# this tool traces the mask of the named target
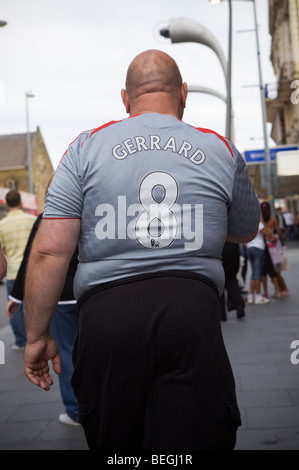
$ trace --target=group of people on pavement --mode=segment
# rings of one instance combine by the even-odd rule
[[[250,292],[248,296],[248,303],[260,305],[266,304],[270,302],[267,284],[267,277],[270,277],[274,287],[273,298],[281,298],[289,294],[286,284],[282,275],[282,271],[287,268],[285,267],[286,259],[282,245],[282,234],[280,230],[277,218],[271,214],[271,207],[268,201],[261,202],[261,218],[258,229],[258,233],[254,240],[247,244],[247,255],[251,265],[252,271],[250,283]],[[265,290],[262,295],[262,288]]]
[[[229,311],[235,310],[238,319],[245,316],[245,298],[249,304],[264,305],[270,302],[270,296],[268,286],[268,278],[270,278],[274,288],[272,298],[280,299],[289,295],[289,291],[281,271],[288,269],[288,261],[284,251],[284,235],[280,228],[279,215],[282,210],[278,208],[276,215],[272,215],[271,205],[267,201],[263,201],[260,206],[261,208],[261,216],[256,237],[245,245],[239,246],[226,242],[222,254],[222,258],[225,275],[225,290],[221,298],[221,321],[227,320],[226,309]],[[243,288],[246,282],[247,260],[249,261],[251,268],[251,273],[249,289],[249,293]],[[245,262],[245,269],[240,277],[240,264]]]
[[[16,346],[24,351],[24,372],[32,383],[48,391],[53,383],[49,367],[63,379],[60,385],[66,411],[60,422],[82,425],[90,450],[233,450],[241,420],[236,395],[234,378],[221,332],[220,311],[224,288],[235,287],[236,261],[230,277],[224,259],[240,258],[239,246],[246,244],[253,274],[248,302],[265,303],[260,287],[265,242],[269,249],[281,238],[272,220],[260,220],[261,207],[250,182],[243,158],[232,143],[212,130],[190,126],[182,121],[187,98],[187,86],[175,61],[162,51],[148,50],[135,57],[129,66],[121,96],[128,118],[110,122],[79,135],[62,158],[48,189],[43,213],[37,218],[24,213],[18,201],[11,209],[10,198],[17,197],[17,190],[7,193],[8,216],[0,222],[0,238],[7,257],[7,279],[13,281],[9,291],[8,312],[14,320],[17,315],[15,307],[25,304],[25,338],[16,336]],[[25,234],[14,271],[10,272],[10,244],[19,230]],[[0,272],[4,275],[6,261],[0,249]],[[244,303],[237,310],[238,319],[245,316]],[[16,228],[17,215],[22,218],[21,228]],[[11,234],[6,238],[5,229]]]
[[[19,267],[22,261],[25,247],[30,233],[36,217],[22,210],[21,194],[16,190],[9,190],[6,195],[6,203],[8,211],[7,215],[0,221],[0,241],[2,246],[5,251],[7,262],[6,283],[8,296],[10,295],[14,285],[15,280],[17,276]],[[21,301],[15,310],[13,316],[10,312],[10,322],[15,338],[15,342],[12,346],[12,349],[19,350],[24,350],[26,343],[23,303]]]

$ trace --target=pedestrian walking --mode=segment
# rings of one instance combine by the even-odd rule
[[[245,317],[245,303],[241,293],[241,291],[237,277],[240,266],[240,248],[239,244],[228,242],[226,242],[222,252],[222,260],[225,276],[225,290],[220,298],[221,312],[221,320],[226,322],[227,318],[226,307],[229,312],[235,310],[237,318],[240,319]]]
[[[59,421],[64,424],[76,426],[79,425],[78,410],[78,405],[71,383],[73,371],[72,354],[78,328],[79,314],[73,292],[73,283],[78,263],[78,250],[77,247],[71,259],[61,295],[51,321],[51,332],[59,348],[61,357],[61,372],[59,375],[59,383],[62,400],[65,408],[64,412],[59,414]],[[26,245],[22,262],[19,269],[12,289],[10,293],[6,309],[8,316],[13,316],[19,305],[23,305],[24,299],[24,290],[26,270],[27,265],[32,244],[42,218],[42,214],[40,214],[35,221],[30,234]]]
[[[260,221],[256,237],[247,244],[247,249],[248,257],[251,267],[250,292],[248,296],[248,304],[264,305],[270,302],[270,300],[261,294],[261,288],[263,275],[263,271],[265,259],[265,229],[264,224]]]
[[[9,190],[6,195],[6,202],[8,209],[8,213],[0,222],[0,241],[5,252],[7,263],[6,284],[8,297],[12,289],[19,267],[22,261],[24,252],[30,232],[36,218],[34,215],[25,212],[22,208],[20,193],[16,190]],[[23,350],[26,343],[26,336],[24,320],[24,313],[22,304],[20,304],[14,313],[10,315],[10,324],[15,337],[15,343],[10,347],[15,350]]]
[[[284,279],[281,273],[284,256],[283,247],[281,242],[283,237],[279,227],[278,221],[276,217],[271,215],[271,205],[265,201],[261,203],[261,211],[262,221],[265,227],[264,236],[266,247],[266,254],[268,250],[269,257],[268,262],[271,266],[266,269],[266,273],[268,272],[272,279],[272,281],[275,287],[275,292],[272,297],[280,298],[289,294],[289,292]]]
[[[295,237],[295,215],[293,211],[287,210],[287,211],[283,213],[284,221],[285,219],[286,229],[286,236],[288,241],[293,241]]]
[[[233,449],[240,420],[233,375],[221,332],[219,297],[223,293],[224,281],[221,253],[226,239],[238,243],[246,243],[255,236],[260,214],[259,204],[248,177],[244,160],[233,144],[213,131],[188,125],[182,121],[187,95],[187,87],[174,60],[162,51],[150,50],[137,55],[128,68],[125,89],[120,93],[129,118],[111,122],[80,135],[70,146],[62,159],[49,188],[43,218],[30,254],[25,284],[27,343],[25,350],[25,372],[30,381],[46,390],[51,388],[48,360],[56,373],[60,373],[60,357],[58,348],[50,333],[50,324],[72,253],[79,244],[79,263],[75,278],[74,287],[80,313],[79,330],[73,354],[75,367],[72,381],[78,401],[80,419],[90,449],[188,450]]]

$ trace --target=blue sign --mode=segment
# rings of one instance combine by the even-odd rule
[[[265,162],[265,153],[264,149],[260,149],[262,150],[249,150],[244,152],[245,158],[246,163],[252,164],[254,163],[256,164]],[[299,149],[298,145],[295,145],[291,146],[283,146],[277,147],[270,149],[270,158],[271,162],[275,162],[277,153],[283,151],[295,151]]]

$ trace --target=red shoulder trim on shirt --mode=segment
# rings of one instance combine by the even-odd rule
[[[92,131],[88,137],[89,140],[91,138],[93,134],[116,123],[123,121],[123,119],[115,121],[110,121],[97,128],[90,130]],[[73,144],[82,134],[83,133],[88,132],[90,131],[85,131],[81,133],[69,144],[69,145],[67,149],[62,156],[60,161],[62,160],[63,156],[67,153],[69,146]],[[130,118],[141,115],[139,114],[134,115],[130,116]],[[86,139],[82,142],[81,147],[82,148],[84,143]]]
[[[122,120],[112,121],[111,121],[97,128],[92,131],[88,138],[89,140],[92,136],[92,135],[101,130],[105,128],[109,127],[109,126],[119,122],[121,122],[125,119],[120,119]],[[137,116],[141,115],[140,114],[136,114],[129,117],[130,118]],[[82,144],[83,146],[83,143]]]
[[[198,127],[194,128],[204,133],[210,133],[214,134],[221,140],[222,140],[228,149],[230,153],[231,154],[233,159],[235,159],[232,151],[226,139],[222,136],[216,132],[212,130],[204,128],[196,128]]]
[[[89,136],[88,139],[90,139],[92,135],[101,130],[114,124],[118,122],[120,122],[123,120],[120,120],[116,121],[111,121],[93,130]]]
[[[68,147],[62,156],[59,163],[60,163],[62,159],[67,152],[71,144],[72,145],[80,136],[81,135],[86,132],[89,132],[93,129],[89,129],[91,130],[81,132],[69,145]],[[83,144],[82,142],[81,146],[82,148],[82,144]]]
[[[47,220],[73,220],[77,219],[81,220],[81,217],[44,217],[43,215],[42,219]]]
[[[70,146],[71,145],[84,133],[92,131],[88,137],[88,139],[95,133],[106,127],[107,127],[113,124],[122,121],[120,120],[118,121],[111,121],[95,129],[92,129],[88,131],[84,131],[82,132],[71,142],[66,150],[62,156],[59,163],[60,163],[65,154],[67,153]],[[84,139],[81,145],[81,149],[82,147],[86,139]]]
[[[92,135],[101,130],[105,128],[109,127],[109,126],[119,122],[121,122],[125,119],[120,119],[122,120],[110,121],[108,122],[99,127],[94,129],[88,137],[89,140],[92,136]],[[137,116],[141,115],[140,114],[136,114],[129,117],[130,118]],[[82,142],[81,146],[82,148],[82,146],[84,142]]]

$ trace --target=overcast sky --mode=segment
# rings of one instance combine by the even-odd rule
[[[220,6],[211,6],[208,0],[36,0],[0,0],[0,20],[6,20],[8,25],[0,29],[0,135],[26,132],[26,117],[25,92],[31,91],[36,96],[29,101],[30,131],[39,126],[51,160],[55,169],[68,144],[74,140],[81,131],[97,127],[111,120],[117,120],[127,117],[120,98],[120,91],[124,84],[127,67],[133,58],[142,51],[151,48],[164,50],[176,60],[180,68],[184,81],[190,84],[212,88],[225,95],[226,91],[224,76],[219,60],[212,50],[198,43],[170,44],[159,35],[159,29],[173,18],[190,18],[205,26],[220,42],[227,58],[228,26],[228,4],[225,0]],[[257,60],[257,52],[254,32],[238,32],[254,28],[253,5],[251,1],[233,0],[233,46],[232,95],[235,118],[235,143],[240,151],[263,148],[263,134]],[[210,128],[225,135],[225,103],[213,96],[200,93],[190,93],[187,102],[187,106],[183,120],[194,126]],[[264,83],[274,83],[275,77],[270,61],[271,39],[268,30],[268,0],[257,0],[257,6],[263,77]],[[270,138],[270,147],[275,145]]]

